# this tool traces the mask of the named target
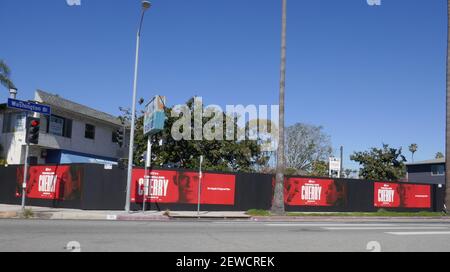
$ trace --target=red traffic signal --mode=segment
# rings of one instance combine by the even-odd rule
[[[40,123],[40,119],[39,118],[29,117],[27,119],[27,133],[26,142],[29,144],[38,144],[39,140]]]
[[[36,127],[40,125],[40,122],[37,120],[32,120],[30,124],[31,127]]]

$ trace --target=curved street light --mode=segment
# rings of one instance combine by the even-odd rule
[[[141,31],[143,23],[145,12],[153,5],[148,1],[142,1],[142,10],[141,17],[137,34],[136,43],[136,49],[135,64],[134,73],[133,94],[132,107],[130,135],[129,148],[128,164],[127,181],[126,200],[125,207],[125,211],[128,212],[130,211],[130,197],[131,199],[130,191],[132,174],[133,160],[133,155],[135,123],[136,107],[137,82],[138,72],[139,55],[140,41]]]

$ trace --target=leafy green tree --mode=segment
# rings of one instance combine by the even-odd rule
[[[289,168],[285,168],[284,171],[284,175],[289,176],[299,175],[298,174],[298,173],[297,169]],[[274,174],[277,171],[273,171]]]
[[[439,159],[444,158],[444,154],[441,152],[437,152],[435,156],[435,159]]]
[[[328,177],[329,173],[328,169],[329,167],[329,166],[328,162],[319,160],[312,162],[312,170],[311,174],[312,176],[321,177]]]
[[[257,140],[230,140],[226,140],[226,130],[223,129],[223,140],[175,140],[172,136],[171,131],[174,124],[180,117],[171,117],[172,108],[165,108],[166,118],[164,131],[152,136],[152,166],[194,169],[199,168],[199,158],[202,154],[204,158],[202,166],[203,170],[254,172],[256,166],[262,166],[267,164],[269,158],[263,154]],[[136,124],[134,162],[135,165],[143,166],[145,163],[141,156],[146,153],[147,143],[147,138],[143,134],[143,116],[138,116]],[[192,113],[190,121],[192,139],[194,139],[194,117]],[[223,128],[226,128],[226,121],[231,118],[224,113],[220,112],[223,116]],[[194,104],[193,99],[190,99],[186,104],[193,113]],[[239,128],[235,118],[234,127],[235,139]],[[203,117],[203,125],[214,118],[212,117]],[[162,141],[162,145],[158,144]]]
[[[405,164],[406,160],[402,153],[402,149],[389,148],[389,145],[383,144],[383,148],[371,148],[370,151],[360,152],[356,152],[350,156],[351,160],[358,162],[362,167],[360,170],[360,176],[366,179],[372,180],[395,181],[405,176],[406,172]]]

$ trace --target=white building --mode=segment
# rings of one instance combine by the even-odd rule
[[[110,115],[45,92],[38,90],[35,94],[35,102],[41,103],[50,106],[52,110],[52,116],[37,115],[41,118],[39,144],[30,146],[30,162],[39,164],[80,163],[117,163],[118,159],[126,156],[127,150],[120,148],[116,140],[115,134],[118,129],[123,129],[123,124],[117,117]],[[0,109],[0,140],[3,150],[0,156],[6,159],[7,164],[23,164],[25,155],[25,127],[26,113],[21,111],[7,108],[7,104],[1,104]]]

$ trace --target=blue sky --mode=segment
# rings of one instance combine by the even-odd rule
[[[347,159],[349,154],[386,143],[394,147],[402,146],[406,155],[411,158],[407,146],[416,142],[419,147],[415,160],[432,159],[437,151],[444,152],[445,108],[446,5],[445,0],[383,0],[380,7],[369,7],[365,0],[288,0],[288,52],[286,98],[286,124],[301,122],[322,126],[331,137],[336,152],[341,145],[345,146],[346,167],[358,167]],[[166,95],[171,105],[185,102],[192,95],[202,96],[206,104],[278,104],[281,0],[153,0],[153,8],[146,14],[141,49],[138,97],[148,98],[156,94]],[[119,114],[118,106],[130,106],[132,86],[136,31],[140,10],[139,0],[81,0],[82,6],[69,7],[64,0],[0,0],[0,24],[2,28],[0,55],[13,70],[12,78],[19,89],[19,99],[31,99],[38,88],[112,114]],[[0,101],[7,100],[7,89],[1,88]]]

